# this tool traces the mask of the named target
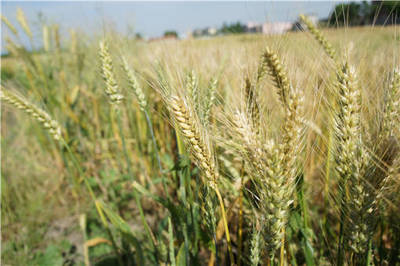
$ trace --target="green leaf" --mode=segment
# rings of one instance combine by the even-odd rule
[[[177,266],[186,266],[185,249],[184,243],[182,243],[177,255],[176,260]]]

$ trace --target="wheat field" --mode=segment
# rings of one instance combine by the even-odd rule
[[[271,36],[253,34],[224,36],[209,39],[170,40],[153,42],[130,39],[111,30],[100,36],[90,37],[73,30],[62,38],[57,25],[45,25],[42,29],[42,48],[32,52],[18,42],[17,36],[26,35],[37,48],[30,26],[21,10],[17,18],[23,30],[19,33],[4,16],[1,20],[14,36],[6,39],[9,55],[1,59],[1,186],[2,262],[6,265],[400,265],[400,34],[396,26],[328,29],[319,30],[303,16],[309,30]]]

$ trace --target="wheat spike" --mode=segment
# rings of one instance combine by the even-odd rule
[[[179,127],[183,135],[190,145],[191,152],[193,156],[198,167],[204,171],[207,181],[212,182],[215,184],[218,176],[214,160],[212,159],[212,155],[208,147],[205,143],[202,138],[198,127],[198,123],[195,122],[195,118],[193,116],[189,111],[184,101],[180,97],[176,96],[172,96],[170,99],[170,103],[171,109],[174,115],[175,120]]]
[[[306,16],[302,15],[300,15],[301,20],[305,23],[309,30],[315,38],[320,44],[331,59],[332,59],[336,62],[337,61],[336,54],[336,53],[331,44],[327,41],[325,37],[315,26]]]
[[[341,200],[342,205],[341,207],[342,215],[347,214],[350,219],[349,233],[350,247],[357,253],[364,252],[366,247],[369,233],[367,223],[368,216],[365,211],[370,208],[369,200],[371,195],[367,189],[366,179],[366,168],[369,161],[369,157],[363,145],[361,133],[361,92],[356,81],[355,69],[349,66],[347,62],[337,72],[338,105],[339,109],[335,121],[335,132],[338,141],[336,155],[336,169],[340,177],[339,184],[342,195]],[[349,200],[344,196],[346,189],[350,189]]]
[[[109,48],[107,43],[105,41],[101,41],[100,44],[100,49],[99,53],[102,65],[102,68],[101,68],[104,80],[105,80],[106,84],[105,92],[109,97],[111,101],[111,103],[116,104],[120,103],[123,99],[124,97],[119,92],[118,85],[115,78],[111,56],[109,52]]]
[[[207,92],[207,97],[204,108],[203,117],[203,123],[205,128],[207,128],[210,122],[210,118],[211,110],[216,100],[216,91],[218,83],[218,79],[212,79],[210,83],[210,85]]]
[[[18,8],[17,11],[17,19],[19,23],[25,32],[29,37],[31,40],[33,37],[33,36],[27,21],[24,13],[22,9],[20,8]]]
[[[257,135],[260,133],[261,126],[260,121],[260,112],[257,99],[257,91],[256,93],[255,88],[251,83],[250,78],[246,78],[245,81],[245,94],[246,106],[247,112],[248,112],[251,119],[252,125]]]
[[[62,138],[61,135],[61,128],[58,123],[58,122],[52,119],[49,114],[30,103],[26,100],[19,96],[7,90],[1,89],[0,94],[0,99],[5,101],[19,109],[22,110],[41,123],[46,130],[51,134],[54,140],[58,141]]]
[[[18,36],[18,33],[16,29],[12,24],[8,19],[6,19],[8,18],[2,15],[0,15],[1,19],[6,25],[13,33],[14,35]]]
[[[193,69],[192,71],[188,73],[186,80],[189,92],[189,95],[193,103],[194,110],[195,110],[198,115],[199,113],[199,86],[197,76]]]
[[[252,236],[250,245],[251,245],[250,253],[251,253],[250,257],[251,265],[254,266],[258,266],[259,264],[261,251],[260,248],[260,232],[255,228],[253,228]]]
[[[269,72],[275,83],[275,85],[278,89],[278,94],[282,103],[286,104],[286,100],[287,94],[290,89],[290,83],[286,71],[280,61],[276,53],[269,48],[267,47],[265,51],[263,56],[265,64],[269,67]]]
[[[249,171],[254,178],[257,178],[257,182],[260,195],[260,203],[263,207],[265,219],[265,231],[264,236],[267,247],[269,253],[272,254],[281,246],[281,242],[284,237],[283,229],[286,225],[288,216],[289,207],[292,202],[293,183],[285,178],[287,177],[284,171],[284,157],[279,146],[272,139],[264,144],[260,142],[252,128],[251,124],[248,120],[246,114],[241,113],[237,113],[235,117],[235,129],[239,134],[240,140],[243,144],[243,157],[246,158],[247,162],[250,167]]]
[[[400,133],[400,69],[395,69],[392,76],[387,95],[385,109],[384,107],[383,127],[382,131],[384,135],[383,138],[386,139],[390,137],[390,136],[394,136],[396,132]]]
[[[49,52],[50,48],[49,35],[49,29],[47,25],[43,25],[42,30],[43,46],[45,52]]]
[[[140,109],[143,111],[147,108],[147,103],[145,95],[142,88],[138,82],[135,74],[129,66],[129,65],[125,57],[122,58],[123,62],[123,65],[122,65],[128,80],[128,82],[134,93],[139,103]]]

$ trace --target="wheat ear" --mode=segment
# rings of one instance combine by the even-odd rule
[[[183,100],[183,99],[177,96],[171,96],[169,100],[169,104],[175,120],[179,127],[182,134],[190,145],[190,150],[196,164],[204,173],[209,185],[213,188],[218,198],[221,210],[221,213],[224,225],[229,254],[231,263],[234,262],[227,219],[226,216],[224,204],[221,194],[218,188],[217,180],[219,175],[217,169],[214,159],[209,147],[201,136],[199,128],[199,124],[193,114]]]
[[[54,140],[58,141],[62,138],[61,135],[61,128],[57,121],[53,120],[49,114],[30,103],[26,100],[19,96],[7,90],[1,89],[0,92],[0,99],[8,103],[25,112],[29,115],[34,118],[41,123],[44,128],[50,133]]]
[[[100,44],[100,48],[99,53],[101,61],[101,68],[104,80],[105,80],[106,84],[105,92],[109,97],[111,101],[111,103],[116,104],[120,103],[124,97],[119,92],[118,85],[115,78],[111,56],[109,52],[109,48],[107,43],[105,41],[101,41]]]
[[[245,90],[246,108],[252,123],[253,128],[257,135],[260,133],[261,126],[260,121],[260,112],[258,103],[257,98],[257,94],[255,86],[252,85],[250,79],[246,77],[245,82]]]
[[[264,61],[267,66],[269,69],[269,73],[273,79],[275,83],[275,85],[278,89],[278,94],[282,103],[286,104],[286,100],[287,94],[290,89],[290,84],[288,76],[286,71],[284,67],[281,63],[276,53],[269,48],[267,47],[263,55]]]
[[[195,162],[198,166],[204,172],[208,182],[212,182],[215,184],[218,176],[214,160],[212,159],[212,155],[208,147],[205,143],[201,137],[198,125],[195,121],[193,115],[188,112],[188,108],[182,99],[177,96],[172,96],[170,100],[170,106],[175,118],[176,122],[181,130],[181,132],[190,145],[191,152],[195,160]]]
[[[203,117],[203,123],[205,128],[207,128],[210,122],[211,109],[215,103],[216,99],[216,92],[218,84],[218,80],[217,78],[213,78],[210,83],[207,93],[207,97],[204,108]]]
[[[260,232],[254,226],[251,238],[250,247],[250,261],[252,266],[258,266],[259,264],[261,251],[260,248]]]
[[[331,44],[330,44],[325,37],[317,28],[306,16],[302,15],[300,15],[301,20],[304,22],[311,33],[314,37],[320,44],[329,57],[335,61],[336,62],[337,62],[336,53]]]
[[[274,141],[270,140],[266,144],[262,144],[253,130],[247,115],[243,113],[237,113],[234,118],[235,122],[235,128],[238,133],[243,146],[243,156],[250,167],[249,172],[253,176],[253,180],[257,182],[260,196],[260,203],[263,208],[263,213],[265,217],[264,237],[269,255],[273,254],[281,245],[282,240],[284,237],[283,230],[287,222],[289,206],[292,202],[292,197],[291,193],[292,189],[288,190],[289,188],[283,166],[283,155],[279,147]]]
[[[147,108],[147,103],[145,95],[142,88],[138,82],[135,74],[131,68],[130,68],[128,63],[125,57],[122,58],[123,62],[122,66],[124,70],[128,80],[129,85],[132,89],[139,103],[140,109],[143,111]]]
[[[17,11],[17,20],[23,29],[30,39],[34,38],[33,37],[32,33],[29,26],[24,13],[21,8],[18,8]]]
[[[400,134],[400,68],[393,70],[393,74],[389,86],[389,88],[386,101],[386,105],[384,110],[383,125],[383,134],[385,134],[384,138],[386,139],[389,137],[394,135],[396,131]]]
[[[366,222],[368,215],[366,211],[370,208],[368,201],[370,197],[365,179],[366,169],[369,160],[369,156],[363,145],[361,130],[361,92],[356,81],[355,69],[349,66],[347,62],[337,72],[337,79],[338,99],[337,104],[339,108],[338,112],[335,118],[335,132],[338,143],[336,153],[336,170],[339,175],[339,180],[341,220],[341,237],[339,243],[340,244],[338,255],[341,261],[344,244],[345,217],[350,218],[349,235],[350,245],[354,252],[361,253],[365,251],[369,234]],[[346,190],[351,190],[347,197]]]
[[[6,19],[8,18],[2,15],[0,15],[1,19],[6,25],[13,33],[14,35],[18,36],[18,33],[16,29],[12,24],[8,19]]]
[[[189,95],[192,101],[194,109],[197,114],[199,114],[199,88],[198,79],[196,74],[193,69],[191,72],[189,72],[186,78],[187,82],[187,86],[189,91]]]

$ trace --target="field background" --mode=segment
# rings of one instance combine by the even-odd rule
[[[111,31],[105,36],[89,37],[77,34],[74,39],[51,39],[50,50],[32,54],[22,50],[1,59],[1,82],[46,111],[63,126],[67,141],[76,155],[99,198],[105,201],[125,219],[139,240],[144,241],[143,230],[132,194],[132,177],[128,176],[117,119],[105,94],[98,53],[98,40],[108,39],[120,90],[126,99],[120,105],[122,129],[134,179],[154,194],[163,195],[151,141],[145,119],[120,67],[122,54],[138,73],[139,81],[145,90],[163,169],[173,168],[176,151],[174,130],[158,89],[157,65],[163,66],[172,87],[184,88],[187,74],[194,70],[202,88],[208,87],[210,79],[218,77],[217,100],[213,110],[214,122],[218,123],[221,113],[238,106],[243,90],[245,77],[256,72],[264,47],[269,46],[275,50],[286,66],[292,82],[304,92],[306,101],[306,117],[315,128],[307,129],[304,145],[305,197],[310,208],[309,221],[313,228],[318,228],[321,217],[335,220],[337,210],[331,208],[335,191],[335,178],[326,181],[326,153],[331,116],[326,110],[335,74],[334,64],[308,33],[300,32],[276,36],[252,35],[236,35],[197,40],[176,40],[147,42],[128,39]],[[73,180],[78,175],[60,148],[42,128],[28,116],[9,105],[1,103],[1,180],[2,264],[7,265],[67,265],[84,264],[84,247],[88,240],[93,239],[89,252],[92,263],[104,261],[105,254],[113,253],[107,235],[98,218],[92,201],[83,186],[76,187]],[[368,127],[374,127],[383,88],[388,82],[388,75],[399,60],[400,35],[397,27],[362,27],[322,30],[342,56],[347,50],[350,62],[355,66],[363,93],[363,123]],[[272,82],[267,78],[262,82],[259,98],[261,107],[272,135],[277,134],[282,117],[278,107],[279,103],[272,87]],[[158,222],[165,217],[166,209],[146,195],[141,201],[148,222],[154,231],[161,230]],[[233,189],[235,181],[221,187],[228,208],[239,194]],[[328,255],[319,253],[326,243],[316,245],[317,265],[328,264]],[[168,174],[170,194],[177,190],[172,174]],[[210,136],[224,135],[223,128],[211,127]],[[202,246],[199,257],[208,258],[208,249]],[[234,214],[230,219],[232,231],[236,232],[236,219]],[[249,207],[245,213],[249,231],[251,213]],[[84,231],[80,224],[85,219]],[[233,212],[237,213],[237,206],[233,206]],[[233,155],[223,153],[228,159]],[[221,173],[229,171],[221,167]]]

